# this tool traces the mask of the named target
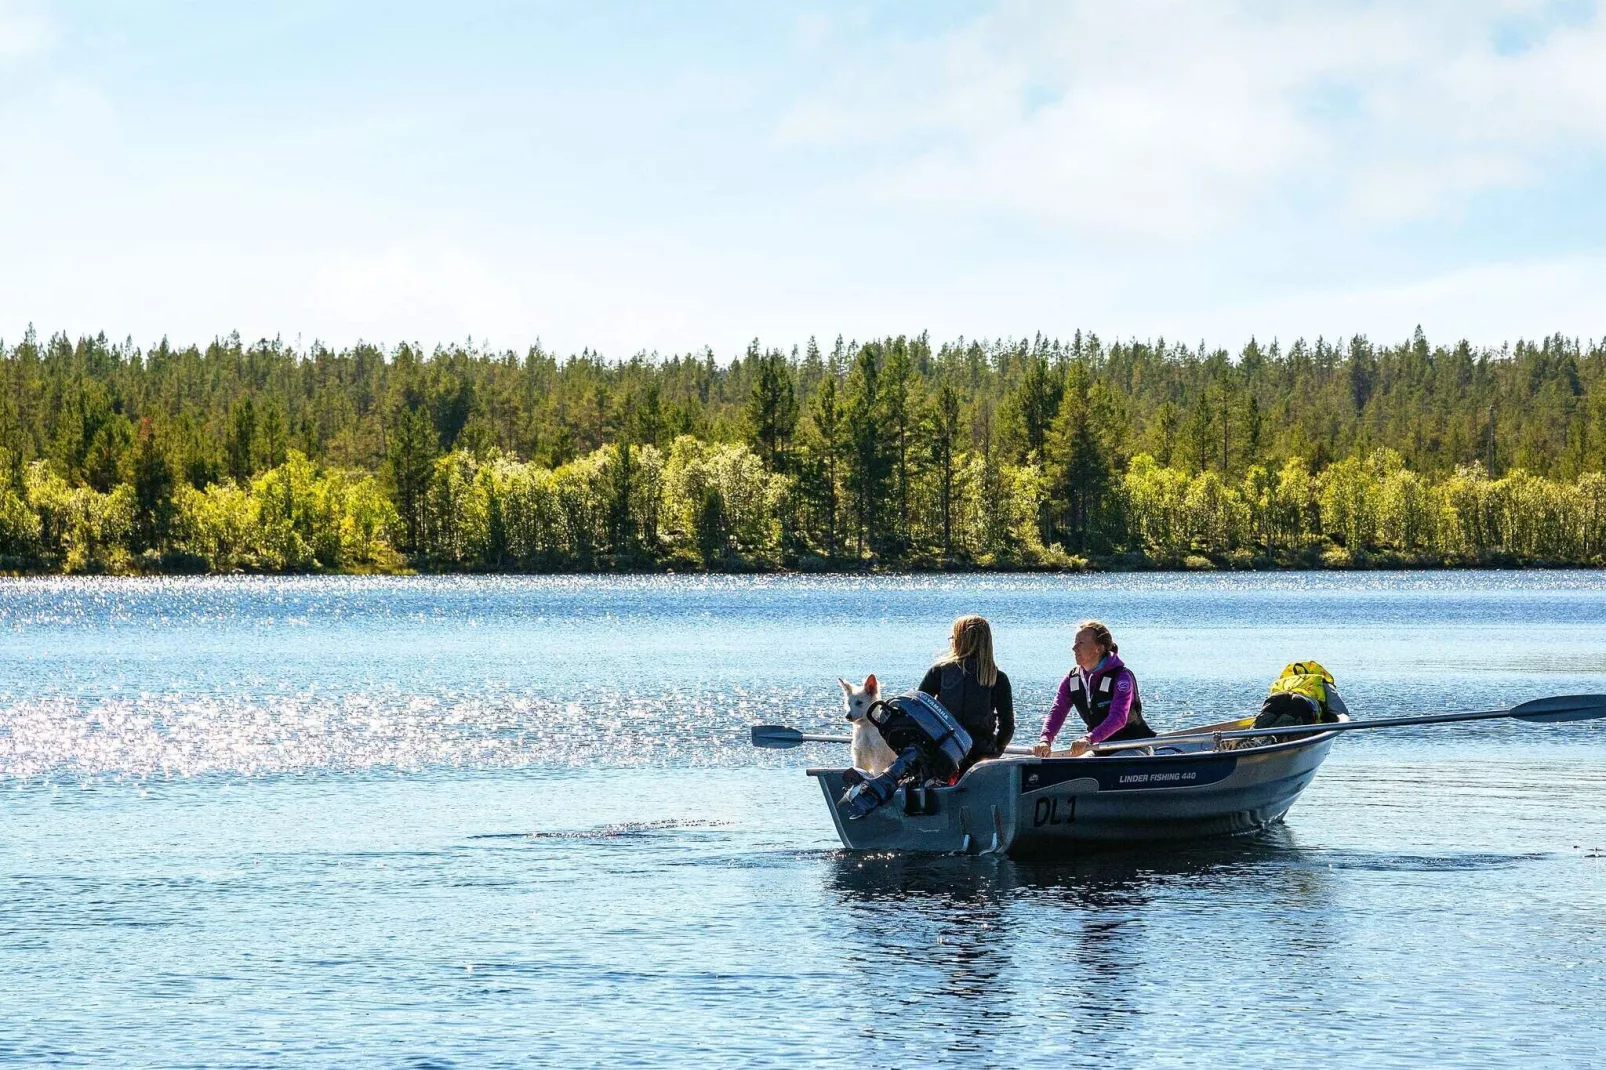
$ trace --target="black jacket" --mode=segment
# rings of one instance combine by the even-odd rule
[[[983,686],[976,678],[973,660],[962,663],[940,662],[929,669],[919,684],[920,691],[938,698],[971,735],[972,745],[967,764],[1000,754],[1012,739],[1015,726],[1011,684],[1003,670],[997,670],[995,682],[991,687]]]

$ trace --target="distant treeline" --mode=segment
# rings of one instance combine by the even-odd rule
[[[610,361],[587,352],[561,359],[537,346],[522,354],[461,347],[328,350],[222,338],[203,348],[28,335],[0,352],[0,567],[11,571],[532,570],[643,568],[1084,567],[1600,563],[1606,550],[1606,345],[1554,337],[1495,350],[1430,345],[1420,330],[1403,345],[1250,342],[1237,353],[1160,341],[1107,343],[1094,335],[932,345],[926,335],[776,350],[757,343],[723,366],[709,353]]]

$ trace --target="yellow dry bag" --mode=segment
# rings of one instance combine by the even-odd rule
[[[1311,699],[1324,712],[1327,708],[1327,685],[1335,683],[1334,677],[1319,663],[1314,661],[1302,661],[1287,665],[1277,679],[1270,686],[1268,694],[1291,693]]]

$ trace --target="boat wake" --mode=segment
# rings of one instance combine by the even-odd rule
[[[643,838],[666,832],[696,829],[723,828],[730,827],[735,823],[727,821],[687,819],[665,819],[652,821],[616,823],[588,829],[490,833],[469,835],[467,840],[605,840],[627,838]]]

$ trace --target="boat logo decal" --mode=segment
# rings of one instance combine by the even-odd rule
[[[1187,783],[1197,781],[1198,770],[1125,774],[1117,777],[1117,784],[1121,787],[1167,783]]]

